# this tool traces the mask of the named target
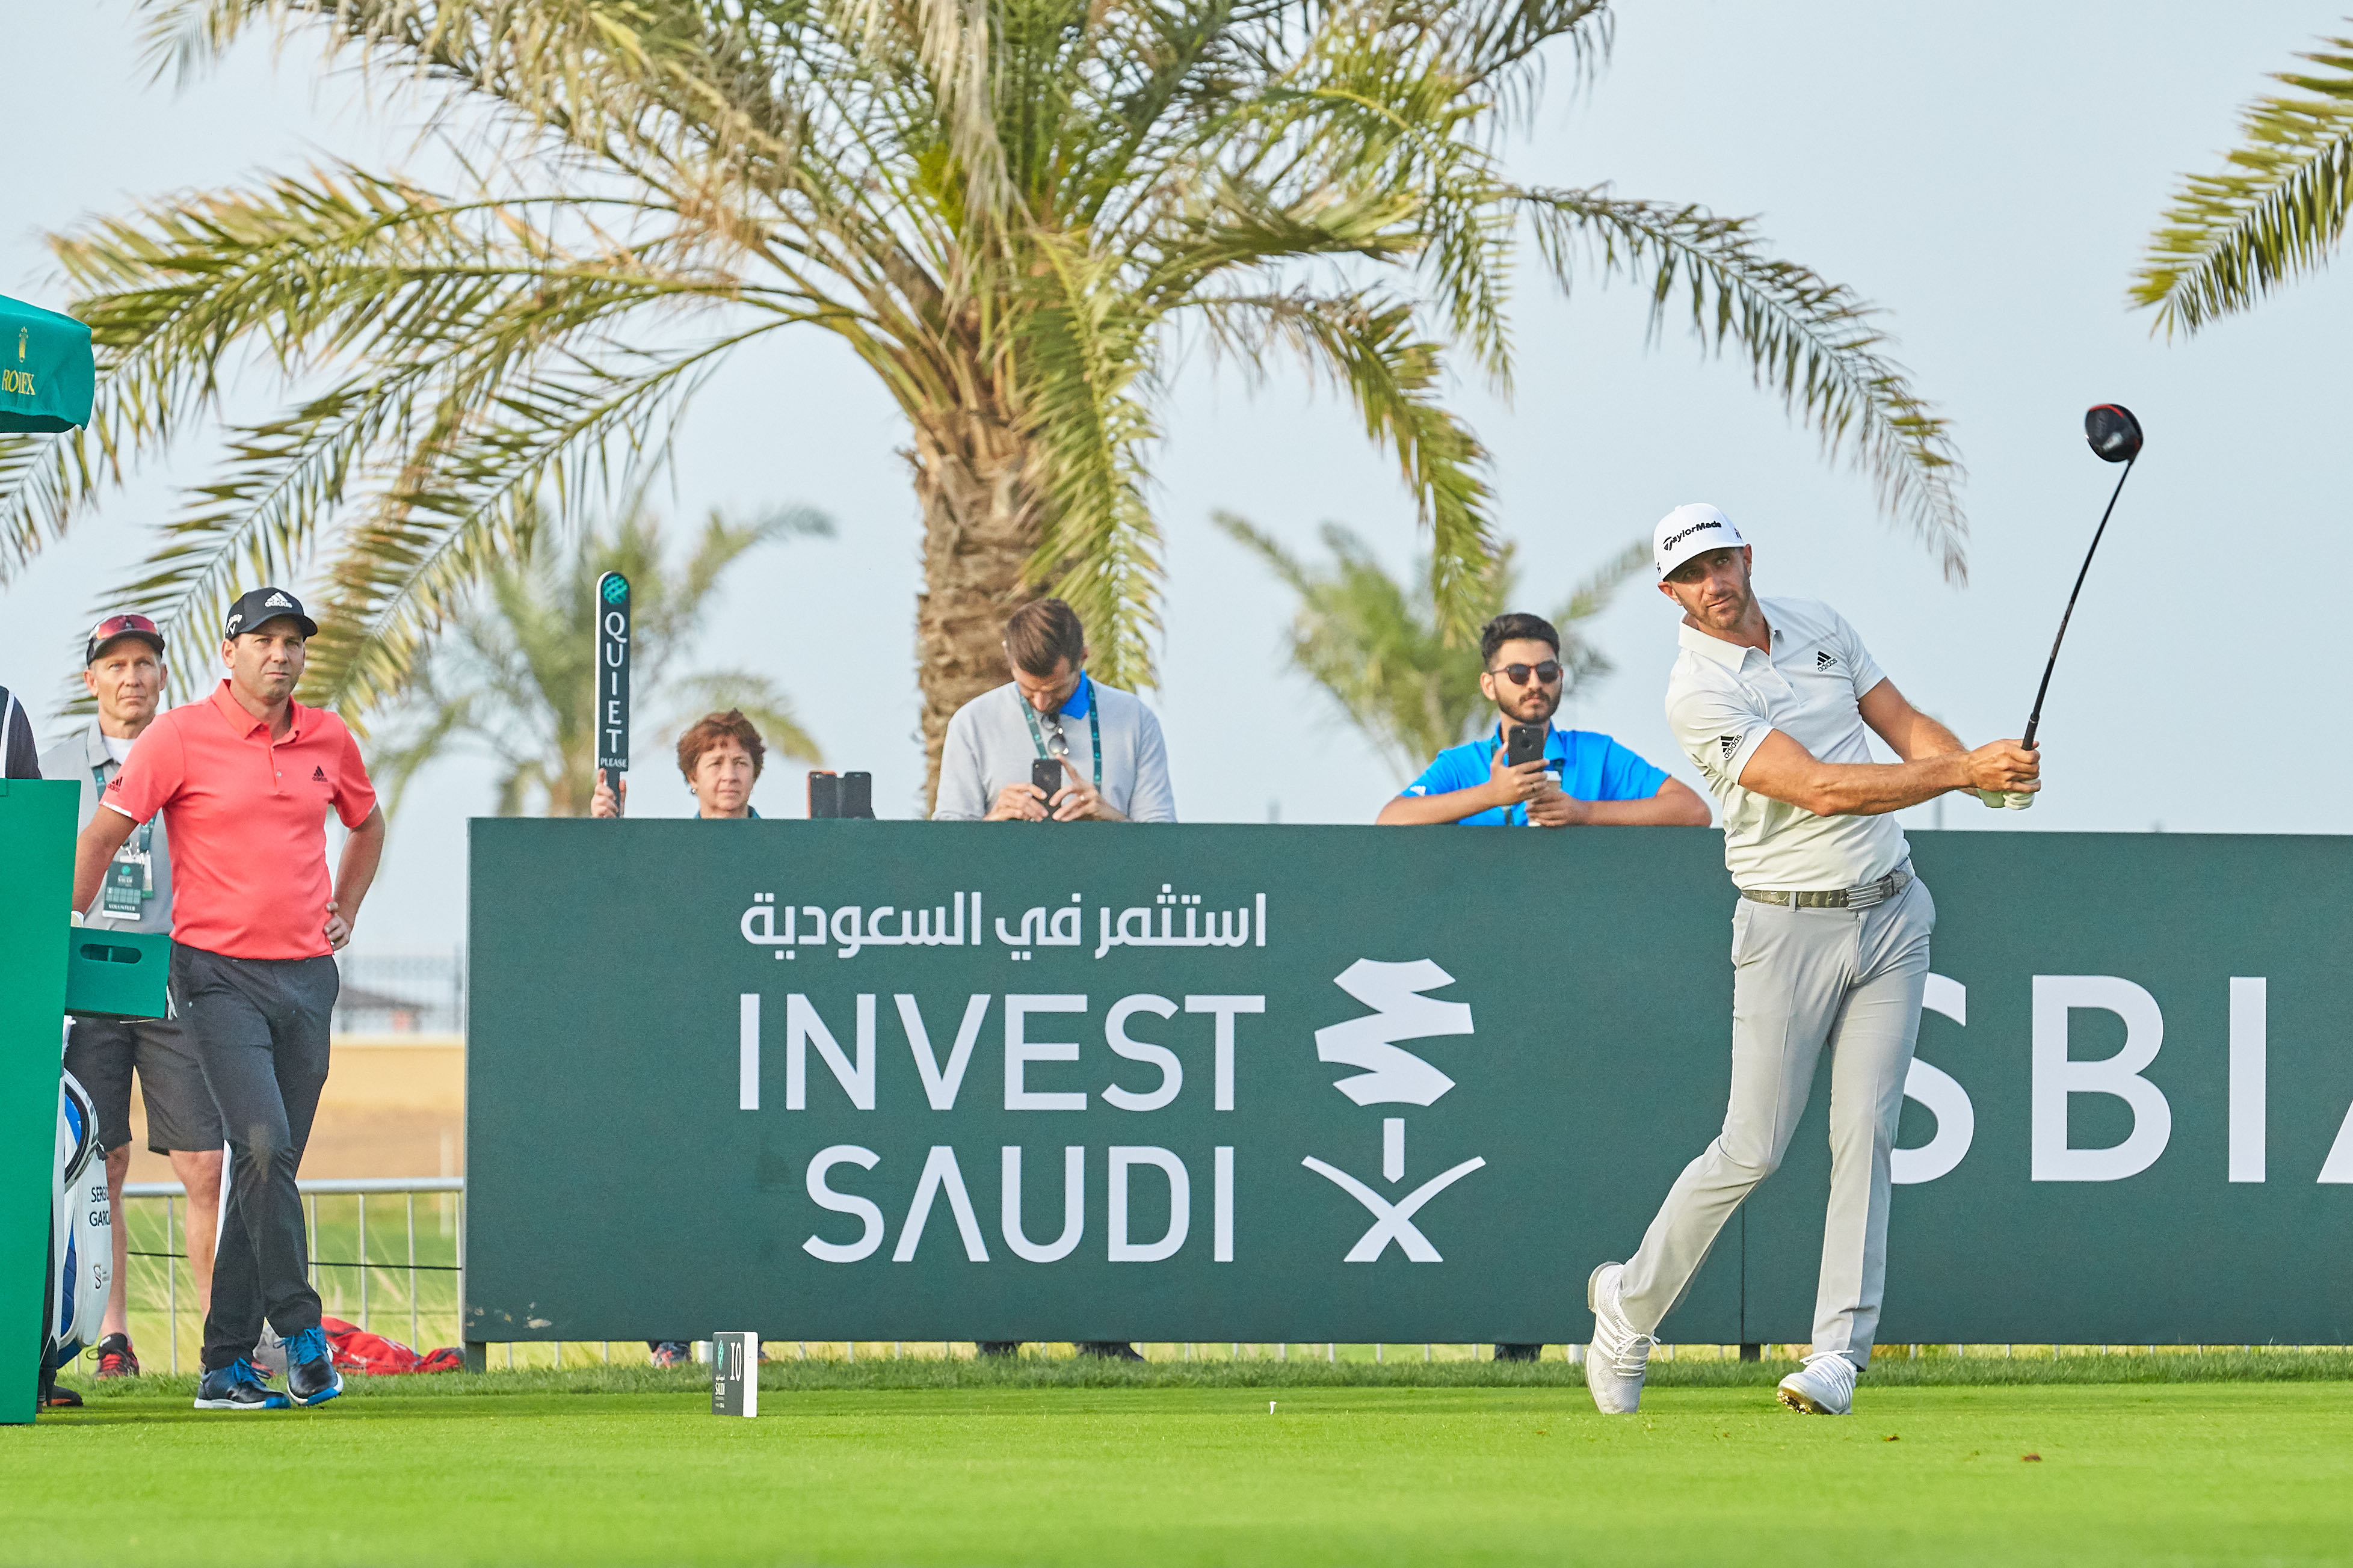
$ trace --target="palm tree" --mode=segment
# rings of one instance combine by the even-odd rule
[[[721,578],[742,555],[760,544],[791,537],[830,536],[829,521],[807,509],[789,509],[744,523],[712,512],[682,567],[671,565],[662,522],[634,496],[617,520],[567,554],[554,549],[528,502],[521,510],[520,550],[453,602],[447,636],[417,660],[407,685],[391,705],[375,766],[394,811],[414,775],[435,760],[467,750],[488,754],[497,766],[497,815],[585,816],[595,784],[594,652],[599,578],[609,570],[624,574],[631,586],[631,679],[633,702],[659,717],[638,731],[656,746],[638,748],[649,767],[660,767],[659,747],[708,710],[737,708],[752,720],[773,753],[811,764],[821,760],[818,745],[793,717],[787,699],[762,676],[740,670],[673,670],[700,631]]]
[[[2298,56],[2316,70],[2278,73],[2272,78],[2295,92],[2259,97],[2242,112],[2242,144],[2227,155],[2224,174],[2188,176],[2150,247],[2131,294],[2137,307],[2157,309],[2158,329],[2191,334],[2219,316],[2243,310],[2290,278],[2322,268],[2341,242],[2353,202],[2353,37],[2324,39],[2326,49]]]
[[[1324,688],[1349,721],[1389,760],[1402,784],[1419,774],[1438,752],[1471,738],[1488,712],[1475,658],[1448,638],[1424,573],[1403,584],[1387,573],[1358,537],[1338,524],[1325,523],[1321,534],[1334,564],[1312,567],[1240,517],[1219,511],[1213,521],[1226,533],[1261,557],[1301,601],[1291,631],[1291,663]],[[1602,610],[1620,584],[1651,559],[1649,542],[1638,540],[1590,575],[1548,617],[1562,635],[1563,700],[1611,671],[1607,657],[1580,635],[1579,625]],[[1464,600],[1482,623],[1509,607],[1517,595],[1514,547],[1506,542],[1496,549]]]
[[[1499,390],[1513,373],[1506,283],[1525,244],[1553,279],[1624,277],[1711,349],[1731,348],[1826,447],[1873,475],[1882,509],[1962,575],[1964,529],[1947,424],[1912,392],[1870,305],[1767,249],[1749,218],[1505,177],[1503,145],[1538,105],[1547,61],[1583,73],[1607,50],[1604,0],[143,0],[156,68],[197,69],[249,32],[308,33],[335,58],[427,91],[468,175],[454,190],[345,164],[155,203],[52,242],[102,355],[99,409],[89,431],[46,449],[0,444],[0,570],[20,563],[133,462],[164,449],[217,401],[231,367],[274,373],[289,402],[274,419],[229,430],[224,469],[166,529],[129,597],[193,628],[242,564],[326,551],[333,593],[308,694],[357,714],[397,689],[458,593],[510,548],[519,505],[557,478],[574,496],[614,458],[657,451],[702,379],[738,349],[777,333],[833,332],[882,384],[905,416],[925,574],[915,616],[923,734],[933,769],[952,711],[1003,677],[998,627],[1013,603],[1052,591],[1087,617],[1103,679],[1148,685],[1161,560],[1148,469],[1174,366],[1197,343],[1260,379],[1282,358],[1341,390],[1398,465],[1429,532],[1431,603],[1449,637],[1465,635],[1492,552],[1487,452],[1444,401],[1451,353]]]

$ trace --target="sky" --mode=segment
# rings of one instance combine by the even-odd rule
[[[1498,531],[1519,543],[1528,607],[1546,606],[1681,501],[1721,505],[1755,544],[1760,592],[1826,599],[1846,615],[1905,694],[1975,743],[2021,731],[2063,603],[2116,475],[2084,447],[2080,416],[2095,401],[2129,404],[2149,441],[2087,584],[2044,715],[2046,789],[2032,812],[1989,815],[1961,796],[1903,815],[1909,828],[2339,833],[2349,824],[2331,779],[2353,771],[2353,728],[2313,721],[2306,697],[2337,640],[2297,566],[2341,513],[2353,342],[2353,281],[2323,272],[2189,341],[2159,339],[2125,297],[2135,265],[2181,173],[2210,170],[2234,139],[2237,110],[2336,19],[2326,7],[2277,3],[1915,5],[1662,0],[1620,8],[1611,58],[1588,87],[1560,69],[1509,164],[1518,178],[1757,216],[1772,248],[1881,304],[1916,389],[1954,420],[1972,533],[1968,585],[1946,584],[1926,552],[1877,518],[1868,477],[1832,464],[1736,362],[1710,358],[1672,326],[1653,340],[1636,291],[1587,279],[1565,300],[1527,258],[1514,278],[1515,386],[1507,399],[1466,377],[1455,402],[1493,453]],[[1322,523],[1348,526],[1401,574],[1424,546],[1410,497],[1347,409],[1286,372],[1256,389],[1197,360],[1176,376],[1154,476],[1168,576],[1157,691],[1183,819],[1364,823],[1403,781],[1284,660],[1289,594],[1207,521],[1229,509],[1312,555]],[[703,390],[675,443],[665,507],[677,519],[803,502],[829,514],[838,537],[769,547],[731,575],[699,658],[771,675],[837,768],[870,770],[880,816],[914,816],[922,777],[912,644],[920,536],[895,408],[849,355],[818,334],[770,340],[731,363]],[[425,170],[414,109],[321,74],[313,47],[251,44],[195,84],[150,81],[124,0],[62,7],[2,0],[16,121],[51,132],[0,166],[0,291],[57,306],[64,291],[40,237],[139,202],[331,159]],[[191,440],[0,590],[0,681],[38,698],[73,668],[88,622],[220,447]],[[403,804],[356,950],[446,952],[465,874],[465,819],[491,806],[488,765],[461,758],[424,775]],[[1660,700],[1674,651],[1675,614],[1641,577],[1589,628],[1617,670],[1566,712],[1701,786],[1667,732]],[[632,814],[688,815],[692,801],[655,765],[636,772]],[[776,766],[754,795],[764,815],[800,815],[802,772]]]

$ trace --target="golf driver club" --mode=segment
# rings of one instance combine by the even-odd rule
[[[2124,464],[2124,468],[2104,512],[2067,602],[2021,742],[2023,748],[2033,750],[2041,716],[2060,647],[2086,575],[2121,491],[2142,448],[2144,437],[2139,424],[2130,411],[2118,404],[2102,404],[2088,409],[2084,420],[2086,440],[2094,453],[2105,462]],[[2031,806],[2033,796],[2031,792],[1979,791],[1985,805],[2021,810]]]

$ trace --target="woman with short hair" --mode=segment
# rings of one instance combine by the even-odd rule
[[[739,709],[708,714],[683,731],[677,745],[678,765],[689,789],[698,799],[698,817],[707,819],[758,817],[750,802],[753,788],[764,767],[765,746],[757,730]],[[593,817],[617,817],[625,813],[628,781],[625,777],[610,784],[600,768],[589,811]]]

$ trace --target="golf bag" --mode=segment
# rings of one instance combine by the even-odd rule
[[[111,1286],[112,1214],[94,1112],[89,1095],[70,1073],[62,1073],[56,1138],[54,1205],[46,1290],[44,1370],[66,1366],[85,1346],[97,1342]]]

